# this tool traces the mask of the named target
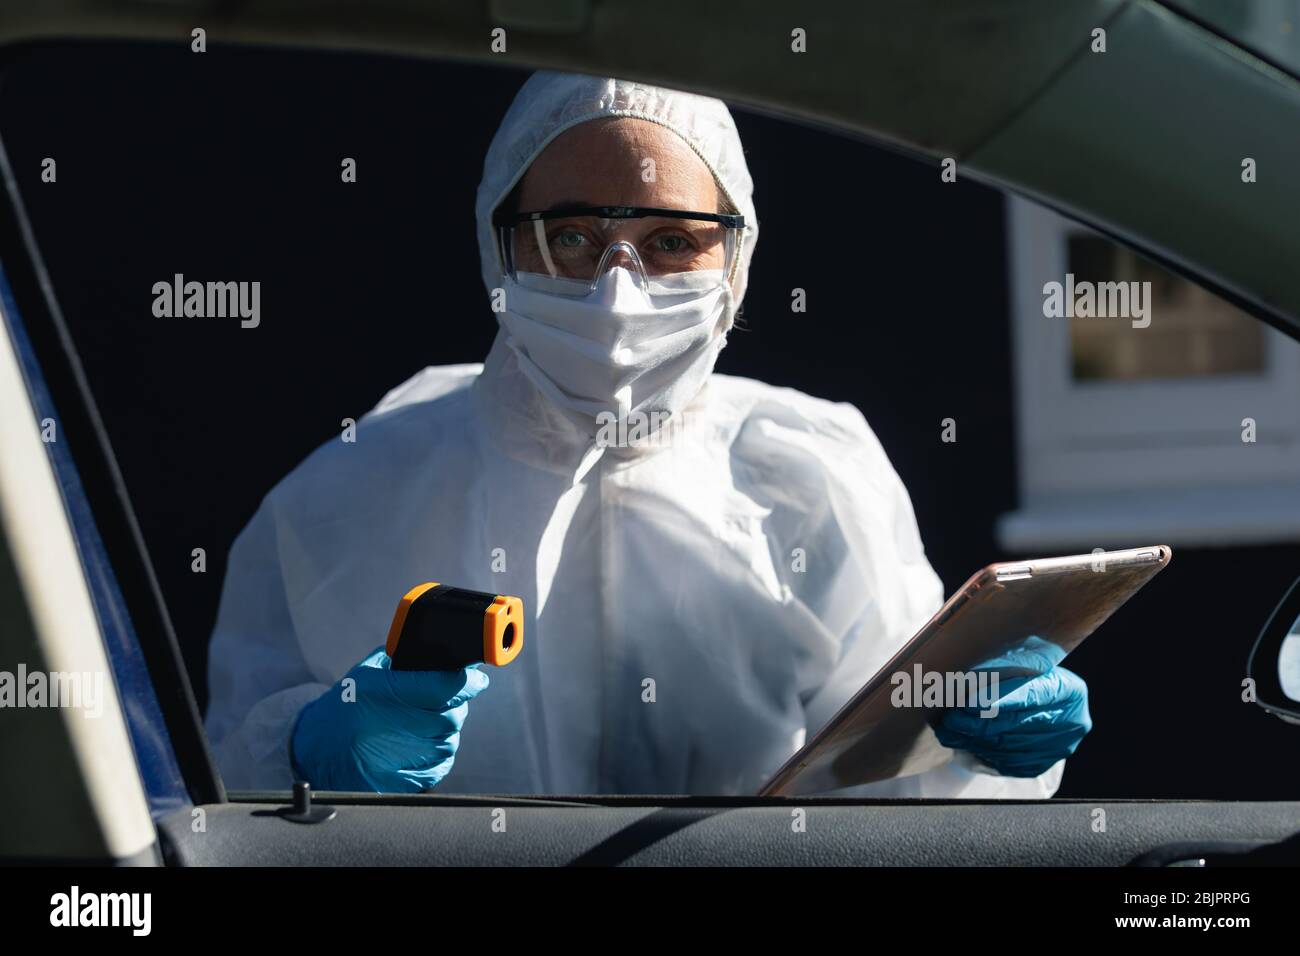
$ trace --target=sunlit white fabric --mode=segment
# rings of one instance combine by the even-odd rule
[[[439,792],[750,794],[938,609],[943,591],[924,554],[907,492],[858,410],[753,381],[715,374],[654,440],[592,453],[592,435],[526,375],[503,327],[484,364],[428,368],[390,393],[359,425],[356,443],[327,442],[272,491],[233,547],[210,656],[211,705],[206,725],[229,788],[289,787],[287,740],[297,711],[383,641],[398,599],[412,586],[430,580],[523,597],[527,618],[525,651],[471,704],[454,767]],[[538,75],[525,86],[488,153],[478,210],[484,277],[490,289],[501,282],[490,226],[491,211],[547,142],[573,123],[622,110],[652,118],[688,137],[752,224],[751,183],[730,117],[721,103],[612,80]],[[1061,764],[1037,779],[999,778],[961,755],[936,770],[859,789],[862,794],[949,797],[1048,797],[1060,780]],[[747,240],[739,290],[754,243]]]
[[[521,273],[519,282],[505,280],[507,310],[499,315],[506,342],[521,368],[553,406],[570,412],[579,426],[598,431],[602,417],[626,420],[633,416],[657,426],[677,414],[697,395],[713,368],[732,320],[731,295],[725,284],[699,282],[708,273],[688,273],[656,279],[653,291],[644,291],[625,268],[606,271],[591,294],[578,300],[554,293],[549,287],[561,280]]]

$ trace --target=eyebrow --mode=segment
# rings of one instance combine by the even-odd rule
[[[584,201],[569,199],[565,199],[554,202],[542,211],[548,212],[569,207],[595,207],[609,204],[601,204]]]

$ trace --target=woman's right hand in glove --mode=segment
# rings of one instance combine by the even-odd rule
[[[455,671],[392,671],[391,662],[382,645],[349,671],[337,684],[301,710],[291,735],[290,752],[294,773],[317,790],[398,793],[420,792],[436,786],[452,768],[469,701],[489,685],[489,676],[474,665]]]

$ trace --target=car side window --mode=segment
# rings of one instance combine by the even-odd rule
[[[1292,785],[1271,771],[1273,737],[1257,731],[1234,695],[1208,696],[1193,715],[1174,716],[1133,692],[1133,674],[1161,671],[1194,695],[1240,667],[1257,618],[1277,591],[1277,568],[1295,562],[1300,527],[1300,345],[1210,291],[1037,204],[964,178],[945,184],[937,167],[859,140],[736,108],[762,228],[744,307],[716,371],[853,407],[899,477],[933,569],[949,594],[973,571],[995,560],[1169,543],[1180,553],[1168,574],[1069,660],[1091,686],[1097,727],[1066,773],[1059,796],[1268,798]],[[118,460],[201,709],[209,704],[209,646],[232,546],[269,491],[319,448],[345,442],[365,414],[428,366],[475,368],[491,347],[498,326],[481,281],[473,199],[490,137],[525,75],[514,71],[360,56],[246,49],[204,62],[154,47],[49,45],[11,68],[0,91],[0,133],[81,363]],[[133,643],[109,553],[79,492],[76,465],[52,448],[108,641]],[[131,725],[142,769],[153,768],[160,813],[184,790],[142,662],[123,656],[117,679],[140,719]],[[190,314],[185,305],[187,281],[228,290],[233,308]],[[1208,781],[1200,769],[1211,740],[1234,770]],[[474,90],[430,116],[429,89]],[[1162,752],[1142,754],[1131,727],[1146,726]],[[192,117],[192,131],[159,130],[164,116]],[[56,422],[61,396],[36,393]],[[738,516],[750,538],[764,515]],[[388,621],[380,621],[370,644],[382,645]],[[399,596],[419,581],[386,582]]]

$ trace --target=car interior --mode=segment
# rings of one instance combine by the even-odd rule
[[[0,311],[0,401],[5,419],[41,422],[41,436],[13,427],[0,432],[0,660],[112,674],[106,719],[82,723],[49,711],[16,711],[0,741],[6,762],[44,767],[39,781],[0,778],[0,860],[175,865],[892,865],[1168,866],[1300,862],[1300,775],[1293,764],[1300,700],[1280,668],[1300,619],[1300,403],[1300,249],[1300,182],[1300,59],[1256,41],[1205,2],[1085,0],[1075,3],[832,2],[800,13],[813,70],[767,70],[764,60],[790,43],[789,12],[756,3],[739,31],[721,8],[628,3],[337,3],[308,14],[291,5],[169,6],[70,0],[57,11],[21,1],[0,13]],[[537,67],[630,77],[721,97],[738,115],[764,229],[744,313],[718,368],[859,406],[910,490],[927,551],[948,592],[991,561],[1169,543],[1173,562],[1069,659],[1093,689],[1097,726],[1050,801],[888,800],[683,794],[388,794],[233,791],[224,786],[204,730],[208,646],[230,544],[271,487],[336,430],[423,366],[480,361],[495,333],[477,278],[472,198],[488,140],[520,82]],[[1127,354],[1085,318],[1044,339],[1041,276],[1066,270],[1146,278],[1184,324],[1143,354]],[[267,307],[290,317],[258,329],[125,321],[162,263],[167,274],[217,263],[228,275],[268,276]],[[338,197],[336,157],[357,154],[361,190]],[[1093,410],[1087,424],[1043,412],[1071,402]],[[964,438],[948,449],[934,438],[952,414]],[[808,289],[810,314],[790,314],[790,289]],[[39,179],[46,157],[59,158],[57,192]],[[1059,476],[1068,468],[1096,481],[1087,495]],[[205,59],[190,52],[197,24],[211,43]],[[788,838],[796,814],[812,820],[801,840]],[[1260,430],[1243,460],[1245,418]],[[1243,156],[1260,170],[1246,185]]]

